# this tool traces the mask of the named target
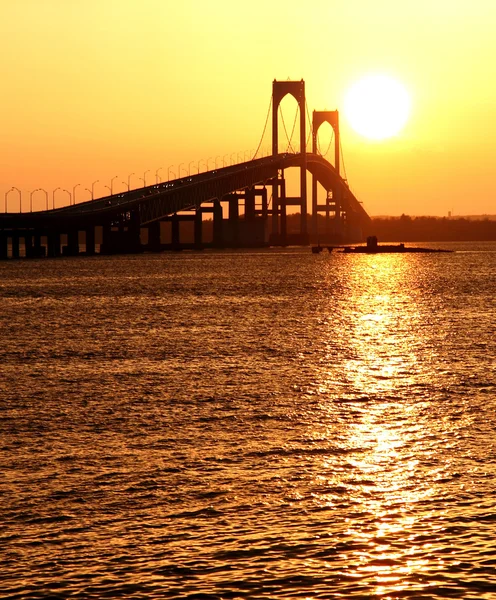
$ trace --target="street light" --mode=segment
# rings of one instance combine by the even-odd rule
[[[215,159],[215,169],[219,168],[217,166],[217,159],[219,159],[222,157],[220,156],[216,156]]]
[[[132,175],[135,175],[134,171],[133,173],[129,174],[127,179],[127,183],[128,191],[130,190],[130,180]]]
[[[115,177],[111,178],[110,183],[110,190],[112,196],[113,194],[113,181],[117,178],[119,177],[117,176],[113,176]]]
[[[201,158],[197,163],[197,169],[199,175],[200,172],[200,166],[202,162],[204,162]]]
[[[87,188],[85,188],[85,191],[87,191],[91,194],[91,198],[93,201],[93,193],[91,189]]]
[[[6,191],[4,196],[5,198],[5,208],[4,212],[7,213],[7,200],[8,194],[12,191],[12,187],[10,190]]]
[[[19,212],[22,213],[22,194],[21,190],[16,187],[13,186],[12,189],[13,190],[17,191],[19,194]]]
[[[240,152],[237,152],[237,158],[239,163],[243,162],[243,158],[242,155],[240,160]]]
[[[230,156],[230,161],[231,165],[233,165],[236,159],[236,153],[232,153]],[[235,157],[233,161],[233,156]]]
[[[226,162],[225,157],[227,157],[230,155],[228,154],[227,154],[223,156],[223,167],[227,166],[226,165]]]
[[[93,182],[91,187],[92,201],[94,197],[94,188],[95,184],[99,182],[99,180],[97,180]]]
[[[65,192],[69,195],[69,206],[73,205],[72,204],[72,197],[71,192],[66,189],[61,190]]]
[[[40,190],[38,188],[30,192],[30,212],[32,212],[33,204],[33,195],[36,191]]]
[[[72,197],[73,203],[75,206],[76,202],[76,188],[82,184],[78,183],[73,188]]]
[[[46,199],[46,208],[47,212],[49,210],[48,201],[48,193],[45,189],[41,188],[39,188],[39,192],[40,191],[44,192]]]
[[[191,174],[191,165],[196,161],[190,161],[188,165],[188,176],[192,175]]]
[[[181,178],[181,168],[184,163],[180,163],[178,166],[178,172],[177,177],[180,178]]]
[[[158,174],[163,168],[161,167],[157,169],[155,173],[156,183],[157,184],[159,183],[159,179],[161,183],[161,179]]]
[[[169,165],[167,169],[167,173],[168,181],[170,181],[170,174],[172,166],[175,166],[173,165]],[[174,172],[172,172],[174,176],[175,179],[175,175]]]
[[[52,193],[52,209],[55,209],[55,195],[56,191],[60,190],[62,188],[58,187],[54,189]]]
[[[139,178],[143,181],[143,187],[146,187],[146,174],[151,170],[146,170],[144,173],[143,178]]]
[[[212,160],[212,157],[209,157],[206,162],[206,168],[208,172],[209,170],[209,161]]]

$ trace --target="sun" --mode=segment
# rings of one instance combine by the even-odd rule
[[[410,96],[405,87],[397,80],[389,76],[380,74],[372,74],[364,77],[355,83],[347,92],[344,101],[344,110],[345,116],[354,131],[371,140],[383,140],[396,135],[403,129],[409,118],[411,107],[411,101]]]

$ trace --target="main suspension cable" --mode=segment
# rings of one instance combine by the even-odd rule
[[[293,149],[291,144],[291,140],[288,134],[285,122],[284,117],[281,106],[279,106],[279,112],[281,116],[282,121],[284,130],[288,141],[288,145],[286,151],[287,152],[288,152],[290,148],[293,152],[294,154],[294,149]]]
[[[305,101],[306,113],[307,117],[309,126],[309,131],[306,142],[306,148],[308,148],[308,143],[313,134],[313,126],[312,121],[310,117],[308,105],[306,98],[305,97]]]
[[[340,154],[341,160],[343,167],[344,174],[345,176],[344,178],[347,182],[347,176],[345,164],[344,160],[344,156],[342,148],[341,139],[341,137],[339,142],[340,150]],[[338,165],[337,167],[339,167]]]
[[[265,134],[269,118],[273,100],[273,94],[271,94],[269,106],[267,114],[263,131],[262,136],[259,143],[255,153],[252,159],[253,160],[255,159],[259,151],[263,141]]]
[[[330,141],[325,153],[324,154],[321,152],[319,139],[317,137],[317,148],[319,153],[322,157],[326,157],[331,147],[332,142],[334,138],[334,130],[332,130],[332,133]]]

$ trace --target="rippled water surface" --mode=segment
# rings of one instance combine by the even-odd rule
[[[0,598],[496,598],[496,244],[466,245],[453,254],[417,255],[313,255],[306,249],[276,251],[196,253],[2,262],[0,270]]]

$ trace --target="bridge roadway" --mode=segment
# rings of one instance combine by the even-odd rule
[[[268,183],[278,175],[278,170],[301,166],[301,154],[282,153],[165,182],[112,195],[62,208],[24,213],[0,213],[0,230],[35,229],[63,230],[73,228],[81,229],[102,224],[117,219],[124,213],[133,213],[134,218],[138,217],[139,225],[143,226],[180,211],[198,208],[202,203],[222,198],[232,192]],[[319,154],[306,153],[307,170],[315,176],[325,189],[341,188],[346,209],[354,214],[355,220],[366,226],[370,221],[370,217],[332,165]]]

